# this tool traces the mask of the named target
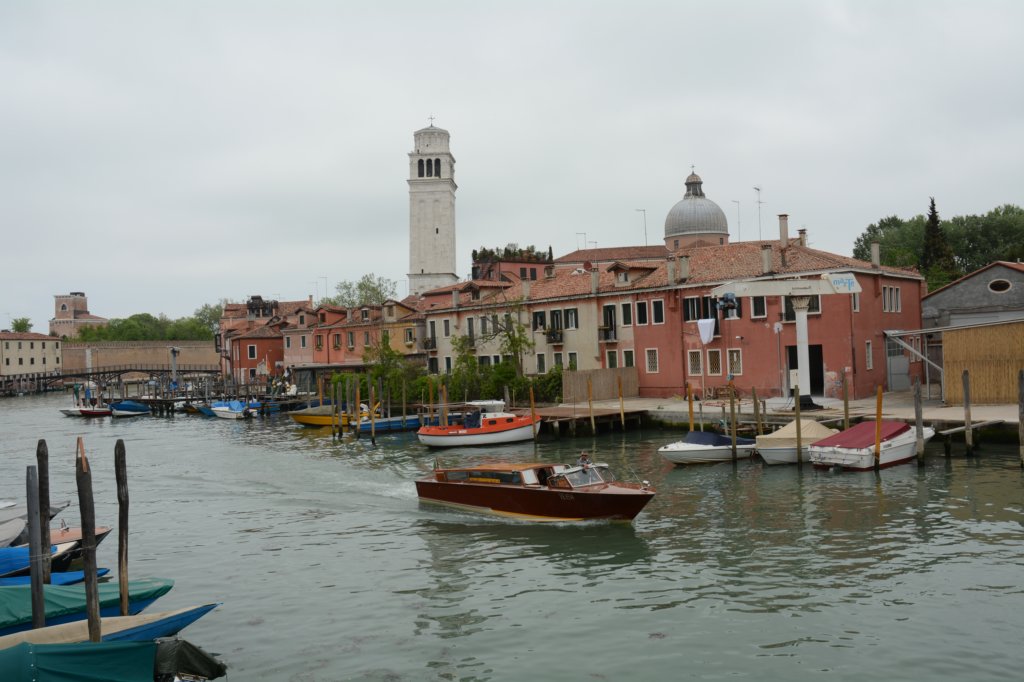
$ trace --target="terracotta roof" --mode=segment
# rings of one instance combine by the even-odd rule
[[[274,338],[283,336],[282,332],[276,328],[268,326],[263,326],[247,331],[243,332],[231,337],[232,338],[242,339],[259,338]]]
[[[22,332],[0,331],[0,340],[24,340],[33,341],[38,340],[45,341],[49,340],[54,341],[60,341],[59,338],[40,333],[30,332]]]
[[[664,245],[655,245],[653,246],[624,246],[577,250],[555,259],[555,264],[568,265],[587,261],[598,262],[614,260],[636,260],[641,259],[648,260],[667,257],[670,253]]]

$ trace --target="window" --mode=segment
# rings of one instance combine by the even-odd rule
[[[326,313],[320,311],[319,316],[319,322],[321,323],[325,323],[326,321]]]
[[[35,358],[33,357],[31,358],[30,359],[30,365],[34,365],[35,363]]]
[[[486,355],[481,355],[478,359],[479,366],[483,367],[491,365],[491,357]]]
[[[19,356],[18,361],[19,366],[24,364],[24,358],[20,358]]]
[[[531,267],[530,270],[530,279],[532,280],[536,280],[537,278],[537,270],[535,267]]]
[[[559,330],[563,329],[563,314],[561,309],[550,310],[550,328],[553,330]]]
[[[989,282],[988,287],[989,290],[994,293],[1004,293],[1010,290],[1012,285],[1008,280],[1002,279],[996,279]]]
[[[300,336],[300,348],[306,348],[307,346],[307,338],[305,335],[301,335],[303,336]]]
[[[532,330],[534,331],[546,329],[546,311],[534,311],[532,317]]]
[[[684,297],[684,321],[694,321],[700,319],[700,297]]]
[[[435,321],[431,320],[428,324],[429,328],[429,339],[436,339],[436,332]]]
[[[632,306],[630,302],[626,302],[621,304],[621,314],[622,326],[632,326]]]
[[[336,349],[340,348],[341,342],[341,336],[339,333],[335,333],[334,335],[333,333],[333,347]]]
[[[865,341],[865,368],[868,370],[873,370],[873,364],[872,341]]]
[[[892,312],[896,313],[901,312],[901,304],[900,287],[883,286],[883,312]]]
[[[614,329],[616,325],[616,307],[613,303],[608,305],[604,305],[602,311],[602,327],[609,329]]]
[[[538,353],[536,357],[536,365],[538,374],[544,374],[546,370],[546,357],[544,353]]]
[[[569,309],[565,309],[565,329],[578,329],[578,310],[574,307]]]
[[[792,305],[792,297],[786,296],[788,297],[784,297],[785,306],[784,311],[784,320],[788,322],[793,322],[796,318],[794,309]],[[821,310],[820,303],[820,296],[814,295],[809,297],[810,301],[808,308],[808,314],[820,314]]]
[[[554,366],[559,367],[563,366],[563,352],[555,352],[553,355],[553,360]]]
[[[647,373],[656,373],[659,371],[658,360],[658,349],[646,349],[646,365]]]
[[[646,301],[636,301],[636,325],[644,325],[648,324],[648,309]]]
[[[852,293],[851,298],[852,312],[860,312],[860,293]]]
[[[256,369],[254,368],[249,368],[248,372],[248,376],[250,380],[254,380],[256,376]]]
[[[721,350],[717,349],[709,349],[707,352],[707,371],[708,375],[719,376],[722,374],[722,365]]]
[[[347,344],[350,349],[354,348],[355,346],[354,336],[354,332],[350,331],[347,334]]]
[[[318,333],[315,337],[315,343],[317,350],[322,349],[323,345],[323,335]]]
[[[300,325],[304,325],[305,323],[305,315],[301,314],[298,317],[298,321]]]
[[[480,335],[486,337],[488,334],[488,318],[485,316],[480,316]]]
[[[251,344],[247,346],[247,355],[248,359],[256,359],[257,355],[256,345]]]
[[[652,324],[664,324],[665,320],[664,315],[664,301],[660,299],[651,301],[652,311]]]
[[[631,350],[623,350],[623,367],[633,367],[635,363],[634,362],[634,351],[630,349]]]
[[[577,356],[577,352],[570,351],[568,354],[569,368],[571,370],[576,370],[578,367]]]
[[[502,360],[500,355],[493,355],[492,358],[493,360],[493,364],[496,365],[500,364]]]
[[[687,352],[688,362],[688,374],[693,375],[702,375],[702,352],[699,350],[690,350]]]
[[[606,368],[617,368],[617,352],[614,350],[608,350],[606,353]]]
[[[467,327],[467,335],[470,340],[474,339],[475,337],[474,325],[475,319],[471,317],[466,319]]]
[[[754,319],[767,317],[766,304],[766,298],[763,296],[755,296],[751,298],[751,318]]]
[[[428,372],[432,374],[438,374],[439,367],[438,366],[438,359],[435,357],[429,357],[428,360]]]
[[[361,320],[365,322],[370,320],[369,319],[369,310],[365,308],[361,310]]]
[[[42,359],[42,364],[45,365],[46,365],[46,359],[45,355]]]
[[[405,343],[411,343],[415,340],[414,333],[414,328],[405,328]]]
[[[449,356],[445,356],[444,361],[445,359],[445,374],[452,374],[452,358]]]
[[[445,338],[450,337],[450,319],[443,319],[443,335]]]
[[[370,341],[370,332],[365,330],[364,335],[364,346],[369,346],[371,342]]]
[[[742,349],[730,349],[727,351],[728,371],[729,375],[734,376],[742,375]]]
[[[285,340],[285,346],[286,350],[291,348],[291,337],[286,335]]]

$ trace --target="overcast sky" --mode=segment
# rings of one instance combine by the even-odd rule
[[[583,247],[662,243],[666,212],[682,198],[691,163],[704,180],[704,192],[726,212],[733,240],[777,236],[777,213],[789,213],[791,230],[807,227],[811,246],[849,256],[855,238],[880,217],[921,215],[934,195],[941,217],[982,213],[1007,203],[1024,204],[1024,40],[1024,2],[824,2],[786,2],[530,2],[207,2],[0,1],[0,328],[11,318],[30,317],[37,332],[47,332],[55,294],[84,290],[93,314],[113,319],[143,312],[178,318],[225,297],[242,302],[251,293],[290,301],[333,291],[335,283],[371,272],[398,281],[399,297],[408,291],[408,158],[415,130],[434,122],[449,131],[456,163],[458,273],[467,276],[473,248],[531,244],[561,254]],[[760,220],[754,187],[761,186]]]

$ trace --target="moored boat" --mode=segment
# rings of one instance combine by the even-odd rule
[[[793,421],[774,432],[756,437],[756,450],[766,464],[772,465],[779,464],[797,464],[797,420]],[[800,419],[800,449],[802,454],[801,461],[809,463],[809,444],[837,433],[837,429],[832,429],[812,419]]]
[[[211,404],[210,409],[216,417],[227,419],[242,419],[252,417],[253,411],[247,404],[241,401],[233,400],[231,401],[221,401]]]
[[[30,559],[29,548],[26,544],[21,546],[0,548],[0,578],[28,575],[30,570]],[[57,545],[51,545],[50,558],[52,571],[64,571],[72,561],[74,551],[78,548],[78,542],[68,542]]]
[[[733,460],[731,436],[709,431],[689,431],[683,440],[660,447],[658,451],[665,459],[677,465],[700,463],[713,463]],[[755,439],[736,437],[736,458],[749,458],[753,453],[755,446]]]
[[[54,625],[86,619],[86,603],[85,586],[81,584],[67,585],[51,585],[44,585],[43,593],[46,625]],[[31,584],[24,585],[0,586],[0,637],[32,628]],[[173,587],[174,580],[158,578],[132,580],[128,581],[128,616],[140,613]],[[120,585],[116,582],[108,582],[97,585],[100,615],[104,617],[120,615]]]
[[[114,417],[130,417],[143,415],[152,413],[150,407],[142,403],[128,400],[124,400],[110,404],[110,408]]]
[[[875,469],[876,421],[864,421],[846,430],[812,443],[809,447],[809,455],[812,463],[819,467],[840,467],[844,469],[864,471]],[[882,420],[880,426],[879,469],[911,461],[916,455],[916,429],[904,422],[887,420]],[[923,427],[923,439],[926,444],[936,433],[931,427]]]
[[[416,481],[417,492],[421,501],[441,504],[467,510],[533,521],[632,520],[656,494],[647,483],[617,482],[606,464],[579,466],[539,463],[509,463],[493,462],[464,467],[435,468],[431,475]]]
[[[318,405],[294,411],[288,413],[293,421],[304,426],[315,427],[330,426],[336,423],[343,425],[347,425],[348,418],[346,414],[339,412],[336,417],[333,405]]]
[[[416,432],[421,443],[433,447],[441,447],[491,445],[524,441],[534,438],[536,431],[539,427],[540,418],[529,415],[518,416],[504,411],[504,401],[474,401],[465,404],[461,423],[449,425],[425,425]]]

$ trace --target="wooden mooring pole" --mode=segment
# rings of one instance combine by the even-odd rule
[[[50,529],[50,499],[48,465],[48,447],[44,439],[40,439],[37,444],[37,453],[39,514],[42,520],[40,528],[40,537],[41,547],[49,548],[51,544]],[[48,585],[51,581],[51,553],[47,551],[42,553],[42,582]]]
[[[45,605],[44,584],[42,578],[42,556],[44,552],[44,546],[41,541],[40,524],[39,488],[38,470],[36,466],[28,466],[26,470],[26,492],[28,520],[32,622],[32,629],[45,627]],[[50,547],[45,545],[45,555],[50,555]]]
[[[128,562],[128,536],[129,498],[127,480],[126,453],[123,439],[117,439],[115,446],[115,474],[117,490],[118,510],[118,562],[120,605],[120,615],[125,616],[129,615]]]
[[[973,434],[970,399],[970,384],[969,371],[965,368],[962,373],[963,389],[963,397],[964,415],[966,456],[974,456]]]
[[[728,385],[730,404],[730,422],[731,448],[732,458],[734,462],[738,459],[737,449],[737,436],[736,413],[736,397],[734,387],[730,381]]]
[[[688,403],[689,425],[689,431],[693,432],[694,428],[694,420],[693,399],[692,386],[687,382],[686,389]]]
[[[76,480],[81,518],[81,545],[85,584],[86,610],[89,638],[93,642],[100,642],[101,632],[96,559],[95,516],[91,470],[85,453],[83,440],[80,436],[77,441],[76,472]]]
[[[753,408],[756,430],[757,435],[762,435],[764,434],[759,401],[757,396],[756,389],[752,387],[751,392],[753,404]]]
[[[874,456],[874,467],[876,471],[880,469],[880,456],[881,428],[883,397],[882,385],[877,386],[876,408],[875,431]]]
[[[1018,427],[1019,449],[1020,466],[1024,470],[1024,368],[1018,371]]]
[[[798,398],[795,402],[796,438],[796,454],[798,467],[801,467],[803,462],[802,441],[802,433],[801,410],[800,401]],[[800,394],[799,385],[797,385],[795,391],[795,395],[799,396]]]
[[[626,431],[626,424],[624,408],[624,401],[622,385],[622,378],[620,373],[617,377],[618,394],[620,411],[620,418],[622,430]]]
[[[850,425],[849,424],[849,393],[848,376],[844,369],[842,381],[842,390],[844,411],[843,424],[843,430],[848,430]]]
[[[914,397],[915,420],[916,436],[916,452],[918,465],[923,466],[925,462],[924,454],[925,450],[925,444],[923,436],[923,409],[921,384],[919,378],[915,378],[914,389],[913,393]]]
[[[530,409],[532,425],[533,440],[536,441],[539,430],[537,423],[536,410],[535,405],[534,388],[530,384],[529,391]]]
[[[592,378],[588,375],[587,379],[588,401],[591,430],[591,435],[596,435],[596,424],[593,406]]]

